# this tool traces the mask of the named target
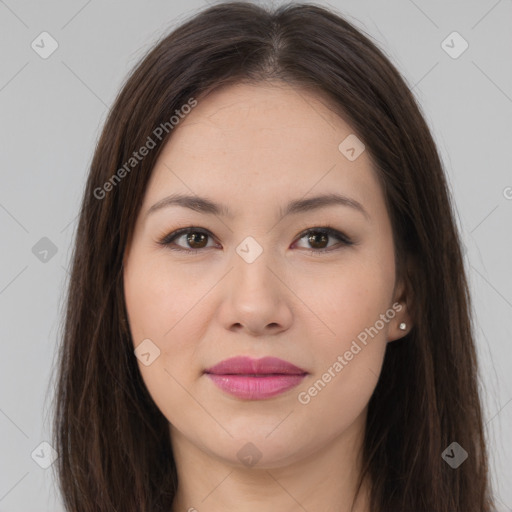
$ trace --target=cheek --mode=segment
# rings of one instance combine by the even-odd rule
[[[208,322],[199,320],[207,317],[205,308],[208,304],[205,296],[214,283],[204,277],[204,272],[196,271],[198,275],[191,275],[191,271],[181,272],[175,267],[170,266],[165,258],[159,258],[148,253],[134,251],[124,273],[124,293],[134,348],[138,347],[147,338],[158,347],[159,355],[150,366],[145,366],[139,359],[139,367],[150,392],[154,389],[157,393],[162,389],[170,391],[169,382],[173,383],[172,375],[178,381],[186,384],[202,373],[202,368],[196,356],[199,341],[203,339]]]
[[[135,346],[143,339],[147,337],[157,340],[160,347],[164,348],[175,332],[180,330],[186,323],[181,324],[187,315],[193,312],[194,307],[200,306],[197,299],[201,297],[201,291],[204,286],[194,278],[164,264],[164,259],[135,253],[129,265],[125,267],[124,280],[125,299]]]
[[[201,369],[197,365],[193,340],[201,339],[197,323],[191,321],[193,312],[201,306],[197,301],[197,293],[189,292],[183,274],[172,273],[162,265],[151,262],[150,258],[134,253],[131,258],[130,264],[125,267],[124,278],[124,293],[134,348],[141,346],[149,347],[150,358],[150,364],[145,364],[144,358],[138,357],[138,367],[147,390],[158,408],[169,421],[177,425],[186,420],[183,415],[177,412],[190,409],[190,396],[186,390],[191,388],[191,382],[195,375],[199,375]]]
[[[351,361],[346,360],[342,363],[337,360],[338,352],[333,353],[329,359],[330,363],[324,366],[324,373],[316,374],[298,390],[297,403],[297,417],[302,419],[301,429],[316,434],[321,433],[322,437],[336,437],[342,432],[351,431],[351,426],[360,421],[377,384],[385,348],[384,344],[375,344],[354,355]]]
[[[349,348],[350,341],[369,328],[390,308],[394,284],[394,257],[387,258],[383,256],[374,258],[368,253],[352,253],[351,258],[345,258],[340,265],[331,266],[327,275],[324,268],[319,267],[294,280],[294,291],[298,297],[302,298],[312,314],[304,315],[313,319],[307,323],[315,330],[317,338],[324,340],[325,346],[340,350]],[[379,336],[386,338],[388,323],[379,324]]]
[[[307,378],[297,391],[298,408],[304,408],[302,417],[312,430],[321,429],[324,435],[334,435],[346,429],[359,417],[366,407],[377,384],[383,361],[387,344],[386,334],[388,324],[379,317],[386,312],[385,300],[377,298],[372,293],[361,294],[355,293],[345,295],[333,294],[332,303],[342,305],[325,311],[325,317],[335,335],[318,337],[314,352],[315,362],[315,372]]]
[[[368,251],[333,272],[330,279],[317,280],[321,285],[315,286],[313,294],[309,294],[308,303],[321,320],[322,334],[317,337],[314,352],[316,373],[310,376],[298,390],[298,401],[308,412],[306,416],[314,423],[318,417],[333,433],[338,429],[346,427],[364,410],[376,386],[381,369],[387,344],[387,330],[396,312],[390,307],[394,283],[394,261],[392,252],[376,252]]]

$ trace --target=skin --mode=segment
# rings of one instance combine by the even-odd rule
[[[147,366],[138,361],[143,380],[155,402],[169,422],[169,431],[178,471],[179,487],[172,511],[226,511],[236,502],[238,510],[248,512],[266,510],[297,511],[349,511],[353,499],[369,400],[377,383],[387,343],[405,335],[398,323],[410,323],[404,285],[396,280],[392,228],[383,195],[367,151],[350,162],[337,147],[352,131],[349,125],[331,111],[320,96],[279,83],[228,85],[207,96],[179,123],[156,162],[124,261],[125,298],[134,348],[148,337],[161,354]],[[309,373],[299,386],[273,398],[245,401],[222,392],[202,371],[233,355],[276,356],[303,368]],[[308,390],[350,347],[357,336],[400,300],[402,307],[354,357],[307,404],[299,403],[298,394]],[[164,208],[147,215],[149,208],[163,198],[174,192],[204,196],[227,206],[236,215],[232,218],[197,212],[177,205]],[[279,212],[289,201],[337,191],[361,203],[370,218],[350,206],[334,205],[281,218]],[[157,244],[160,239],[177,229],[191,226],[212,233],[206,240],[188,243],[185,235],[173,241],[178,248],[199,248],[196,254],[181,253]],[[315,246],[302,231],[330,225],[358,243],[345,247],[333,236]],[[235,250],[250,235],[264,251],[250,264]],[[250,441],[262,455],[256,465],[249,466],[240,461],[236,453]],[[367,512],[367,481],[353,511]],[[332,247],[331,252],[317,252]]]

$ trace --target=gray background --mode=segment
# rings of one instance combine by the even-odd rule
[[[193,1],[34,1],[0,0],[1,64],[0,68],[1,154],[0,222],[2,238],[0,277],[0,302],[2,337],[0,364],[0,512],[63,511],[50,469],[43,469],[33,460],[44,460],[50,450],[40,443],[50,440],[51,382],[70,253],[82,191],[96,141],[107,112],[125,76],[154,42],[207,2]],[[511,148],[512,144],[512,0],[448,1],[393,0],[389,2],[335,0],[318,4],[336,8],[360,29],[371,35],[400,70],[418,98],[441,153],[457,208],[457,220],[464,240],[468,273],[473,296],[485,415],[498,510],[512,511],[512,438],[511,330],[512,309],[511,240],[512,202]],[[30,46],[43,30],[49,32],[60,46],[45,60]],[[451,58],[440,44],[455,30],[470,44],[458,58]],[[46,236],[58,250],[45,256],[37,243]],[[460,40],[449,44],[460,50]]]

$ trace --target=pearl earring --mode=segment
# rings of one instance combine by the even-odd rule
[[[403,330],[405,331],[407,327],[405,322],[401,322],[399,325],[399,329]]]

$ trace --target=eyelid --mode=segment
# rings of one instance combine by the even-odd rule
[[[174,240],[190,232],[195,232],[204,234],[208,236],[213,239],[215,238],[211,232],[205,228],[203,228],[192,226],[187,226],[189,227],[180,228],[165,235],[159,239],[158,244],[168,247]],[[181,247],[177,249],[171,247],[171,250],[174,250],[192,253],[202,251],[205,249],[186,249]]]
[[[303,229],[294,239],[294,244],[305,236],[310,232],[323,233],[340,241],[334,248],[312,249],[302,248],[310,253],[321,254],[335,251],[341,248],[358,244],[343,232],[326,223],[322,225],[314,226]],[[180,228],[159,238],[158,244],[175,251],[194,254],[212,248],[208,247],[199,249],[189,249],[181,247],[170,247],[171,243],[178,238],[186,234],[191,232],[204,234],[213,239],[217,239],[208,229],[194,226],[188,226],[183,228]]]
[[[296,237],[296,239],[301,239],[307,234],[311,232],[315,232],[324,233],[335,238],[339,239],[348,245],[355,244],[355,242],[347,235],[341,231],[335,228],[328,224],[325,224],[321,226],[315,226],[307,228],[301,231]]]

